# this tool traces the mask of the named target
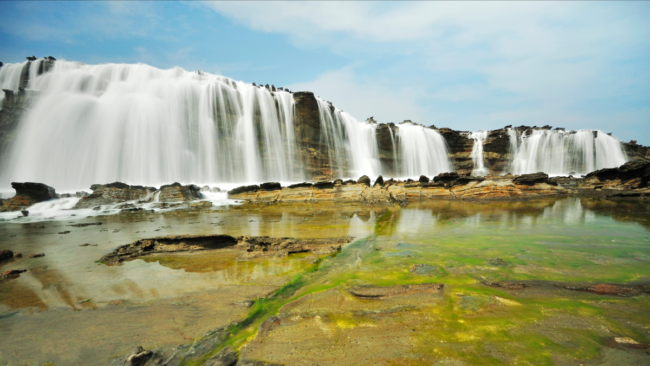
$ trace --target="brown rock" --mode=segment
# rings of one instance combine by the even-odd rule
[[[16,195],[13,197],[2,202],[2,207],[0,207],[0,212],[7,211],[19,211],[24,207],[28,207],[36,203],[58,198],[54,189],[54,188],[41,183],[30,183],[32,182],[20,183],[14,182],[10,184],[16,191]]]
[[[80,199],[75,206],[74,209],[83,208],[89,208],[97,206],[115,204],[135,200],[153,199],[153,193],[157,190],[153,187],[133,186],[118,182],[109,184],[103,185],[95,184],[90,187],[93,193]]]
[[[31,254],[30,253],[29,258],[36,258],[43,257],[46,255],[43,253],[39,253],[35,254]]]

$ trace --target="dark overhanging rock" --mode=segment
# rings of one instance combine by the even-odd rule
[[[2,202],[2,206],[0,211],[18,211],[25,207],[28,207],[34,204],[58,198],[54,188],[42,183],[24,182],[26,183],[12,182],[11,185],[16,191],[16,195],[13,197]]]

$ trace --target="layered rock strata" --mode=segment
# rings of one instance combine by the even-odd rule
[[[14,182],[10,184],[16,191],[16,195],[9,199],[3,201],[0,211],[4,212],[9,211],[19,211],[36,203],[58,198],[54,188],[41,183],[36,183],[28,182],[22,183]]]
[[[90,187],[93,193],[80,199],[74,208],[76,209],[83,208],[89,208],[103,205],[107,205],[136,200],[147,200],[151,198],[156,190],[154,187],[132,186],[119,182],[114,182],[106,185],[95,184]]]
[[[115,264],[147,255],[182,252],[192,252],[230,248],[239,250],[239,260],[246,260],[261,257],[273,257],[284,256],[294,253],[309,253],[317,255],[323,255],[335,253],[341,249],[341,245],[346,244],[352,241],[353,237],[346,237],[315,239],[278,238],[247,236],[234,237],[229,235],[181,235],[160,237],[139,240],[131,244],[120,246],[112,252],[102,257],[99,261],[108,264]]]

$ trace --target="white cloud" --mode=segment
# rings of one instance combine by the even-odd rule
[[[377,80],[364,79],[356,76],[352,67],[348,67],[340,70],[325,73],[312,81],[293,84],[286,86],[293,91],[311,91],[322,98],[331,102],[338,108],[345,111],[359,120],[364,120],[372,116],[380,122],[399,122],[408,119],[424,124],[432,124],[431,120],[425,122],[426,116],[425,110],[416,103],[418,91],[409,87],[393,89]]]

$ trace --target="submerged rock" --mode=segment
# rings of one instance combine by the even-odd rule
[[[0,212],[13,211],[19,211],[24,207],[28,207],[36,203],[58,198],[55,189],[42,183],[25,182],[25,183],[12,182],[11,185],[16,191],[16,195],[13,197],[2,202],[2,207],[0,208]]]
[[[0,250],[0,261],[5,261],[14,258],[14,252],[10,250]]]
[[[435,284],[403,285],[389,286],[373,286],[369,285],[355,286],[347,290],[349,293],[356,297],[371,299],[379,299],[393,296],[410,294],[425,293],[438,294],[442,292],[445,285],[437,283]]]
[[[181,235],[160,237],[139,240],[131,244],[121,246],[112,252],[102,257],[99,261],[108,264],[116,264],[128,260],[156,253],[189,252],[233,248],[240,251],[239,258],[243,260],[260,257],[270,257],[285,256],[292,253],[310,253],[318,255],[331,254],[339,251],[342,245],[352,241],[352,237],[313,239],[278,238],[247,236],[235,237],[228,235]]]
[[[504,281],[494,282],[486,281],[482,283],[489,286],[515,290],[522,290],[530,288],[547,289],[561,289],[574,291],[589,292],[602,295],[623,296],[623,297],[639,295],[643,293],[650,293],[650,284],[646,283],[636,284],[632,284],[578,283],[570,283],[555,281],[533,280],[525,280],[523,281]]]
[[[504,260],[500,258],[493,258],[488,261],[489,264],[495,266],[504,267],[509,265],[509,263]]]

